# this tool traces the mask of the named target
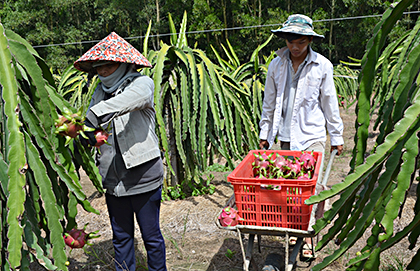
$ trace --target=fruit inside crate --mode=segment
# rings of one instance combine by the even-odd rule
[[[244,219],[240,223],[243,225],[248,225],[290,228],[302,230],[307,230],[312,209],[312,206],[307,205],[303,202],[314,194],[322,159],[322,152],[312,152],[316,162],[311,178],[306,180],[278,178],[267,178],[255,176],[255,170],[253,164],[259,155],[264,154],[274,157],[279,155],[290,158],[299,157],[302,155],[302,151],[264,150],[252,150],[248,154],[227,178],[232,184],[234,188],[235,202],[240,216]]]

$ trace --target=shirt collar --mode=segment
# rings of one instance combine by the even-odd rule
[[[305,59],[306,62],[307,60],[307,64],[312,63],[310,62],[319,63],[319,62],[317,59],[316,53],[314,52],[310,46],[307,48],[309,49],[308,54]],[[276,53],[281,59],[285,61],[288,59],[290,59],[289,56],[289,49],[286,47],[284,47],[276,51]]]
[[[283,54],[285,58],[286,59],[291,62],[290,54],[290,50],[288,49],[284,51]],[[302,63],[308,63],[309,59],[310,61],[311,54],[311,50],[308,50],[308,54],[307,55]]]

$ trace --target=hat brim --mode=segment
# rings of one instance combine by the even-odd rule
[[[320,40],[326,38],[322,35],[318,34],[312,30],[308,29],[305,29],[303,32],[302,29],[298,29],[295,27],[283,27],[285,28],[275,30],[271,30],[272,33],[281,38],[284,38],[284,34],[293,34],[305,36],[311,36],[316,40]]]
[[[97,61],[82,61],[78,63],[78,65],[77,69],[84,72],[90,72],[94,74],[96,74],[96,70],[93,66],[93,63]],[[137,70],[143,68],[149,68],[152,66],[147,66],[135,64],[136,71]],[[126,63],[128,62],[122,62],[116,61],[115,62],[122,63]],[[133,64],[134,63],[127,63],[129,64]]]
[[[106,65],[113,63],[116,63],[112,61],[95,61],[93,62],[92,63],[92,67],[95,68]]]

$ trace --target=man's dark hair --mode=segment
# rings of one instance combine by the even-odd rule
[[[294,40],[299,39],[303,37],[308,37],[309,39],[313,36],[301,35],[302,34],[289,33],[280,33],[282,34],[278,33],[280,34],[279,37],[283,38],[290,42],[292,42]]]

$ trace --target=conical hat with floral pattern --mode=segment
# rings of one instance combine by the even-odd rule
[[[81,57],[73,63],[75,68],[81,71],[88,72],[92,70],[92,63],[96,61],[112,61],[124,63],[131,63],[136,64],[136,68],[147,67],[152,67],[149,61],[136,49],[129,43],[121,37],[114,32],[113,32],[106,37],[90,49]]]

